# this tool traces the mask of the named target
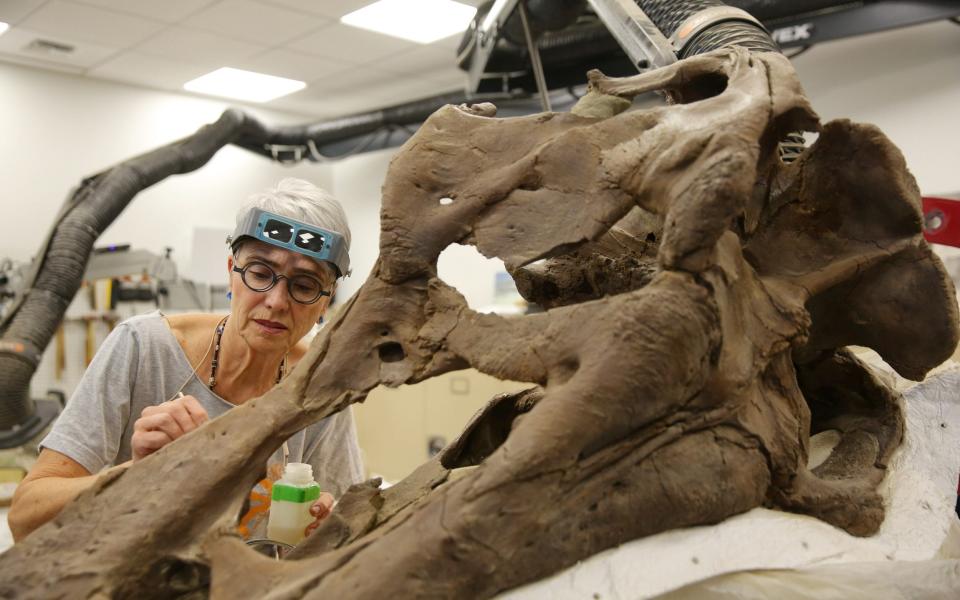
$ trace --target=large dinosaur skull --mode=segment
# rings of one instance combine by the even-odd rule
[[[591,91],[571,113],[497,119],[493,106],[445,107],[431,116],[393,161],[383,188],[380,257],[367,281],[314,342],[310,352],[284,383],[115,476],[103,479],[50,523],[0,558],[0,594],[35,597],[215,595],[281,598],[379,598],[385,589],[404,597],[486,596],[541,577],[613,545],[672,528],[713,523],[760,505],[811,514],[860,536],[875,532],[884,515],[876,487],[903,431],[897,397],[842,348],[852,343],[873,347],[903,376],[918,379],[951,354],[959,335],[952,284],[922,238],[919,195],[899,153],[876,128],[839,121],[820,127],[786,58],[734,49],[688,59],[665,69],[621,80],[590,73]],[[540,388],[494,400],[442,454],[384,493],[372,483],[352,487],[331,518],[286,561],[270,561],[242,545],[229,524],[265,458],[292,432],[364,398],[377,385],[400,386],[468,365],[500,378],[532,382]],[[526,296],[551,310],[518,318],[476,313],[435,274],[438,254],[455,242],[504,259]],[[830,458],[813,472],[806,467],[809,435],[823,429],[839,429],[842,439]],[[819,139],[796,162],[781,162],[776,145],[788,131],[819,131]],[[650,110],[624,111],[633,95],[664,89],[675,103]]]

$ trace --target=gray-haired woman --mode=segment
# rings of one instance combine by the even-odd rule
[[[287,177],[273,189],[253,196],[239,211],[226,265],[230,278],[231,313],[164,315],[160,312],[134,317],[118,325],[105,341],[49,435],[42,442],[37,463],[17,489],[8,519],[17,541],[56,515],[72,498],[91,485],[102,469],[142,459],[232,407],[264,394],[294,366],[307,349],[303,339],[328,308],[338,279],[349,273],[350,231],[341,206],[329,194],[305,181]],[[287,461],[309,463],[324,492],[311,508],[315,527],[329,512],[335,497],[363,478],[363,471],[351,412],[345,411],[311,426],[293,436],[271,457],[238,525],[245,537],[261,537],[265,530],[270,488]]]

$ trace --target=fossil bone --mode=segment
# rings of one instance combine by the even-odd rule
[[[850,343],[873,347],[902,375],[916,379],[950,356],[959,336],[953,286],[921,236],[919,194],[900,154],[877,129],[840,120],[820,126],[785,58],[732,49],[691,58],[657,71],[619,80],[591,73],[590,106],[569,113],[498,119],[492,106],[446,107],[433,114],[393,160],[384,185],[379,259],[362,287],[315,340],[308,355],[282,384],[118,474],[101,479],[50,523],[0,557],[0,595],[22,597],[188,596],[294,598],[376,598],[387,588],[402,597],[487,596],[551,573],[613,545],[675,527],[710,524],[762,504],[813,515],[860,536],[874,532],[884,517],[876,486],[903,432],[897,397],[842,348]],[[495,399],[452,446],[389,491],[370,483],[352,487],[332,517],[287,561],[274,562],[252,552],[229,530],[233,514],[267,455],[294,431],[364,398],[375,386],[411,383],[469,365],[494,376],[538,384],[539,389]],[[518,318],[476,313],[436,275],[436,258],[451,243],[473,243],[484,255],[502,257],[527,295],[551,310]],[[814,471],[806,469],[809,434],[823,428],[838,429],[843,438],[831,457]],[[820,131],[819,140],[792,164],[780,162],[775,145],[787,131]],[[684,103],[622,113],[624,100],[649,90],[666,90]]]

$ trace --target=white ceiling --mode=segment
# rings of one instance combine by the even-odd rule
[[[309,84],[304,90],[262,105],[321,119],[373,109],[462,88],[466,77],[455,65],[455,50],[460,40],[459,34],[426,46],[340,24],[338,18],[374,0],[0,0],[0,21],[10,23],[10,29],[0,36],[0,60],[158,89],[182,92],[182,84],[217,68],[227,66],[302,80]],[[36,38],[75,47],[73,53],[63,55],[27,49]],[[483,0],[457,0],[477,7]]]

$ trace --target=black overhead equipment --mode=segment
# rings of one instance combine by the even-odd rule
[[[544,1],[526,3],[547,86],[554,90],[582,84],[589,69],[596,68],[611,76],[626,76],[659,64],[655,59],[650,65],[638,65],[631,60],[611,33],[617,26],[607,27],[598,16],[599,6],[639,8],[668,40],[685,19],[707,9],[719,12],[720,1],[700,0],[683,2],[636,0],[577,0]],[[810,47],[817,43],[933,21],[960,18],[960,2],[949,0],[728,0],[722,5],[743,10],[760,22],[781,49]],[[520,0],[491,0],[480,7],[458,50],[458,65],[470,74],[472,92],[502,91],[535,93],[537,88],[518,13],[514,9]],[[680,58],[702,52],[702,47],[716,45],[716,36],[745,36],[735,42],[750,47],[753,35],[748,27],[728,24],[707,34],[696,34],[698,39],[679,53]],[[557,13],[551,20],[543,15]],[[730,33],[741,28],[741,34]]]

